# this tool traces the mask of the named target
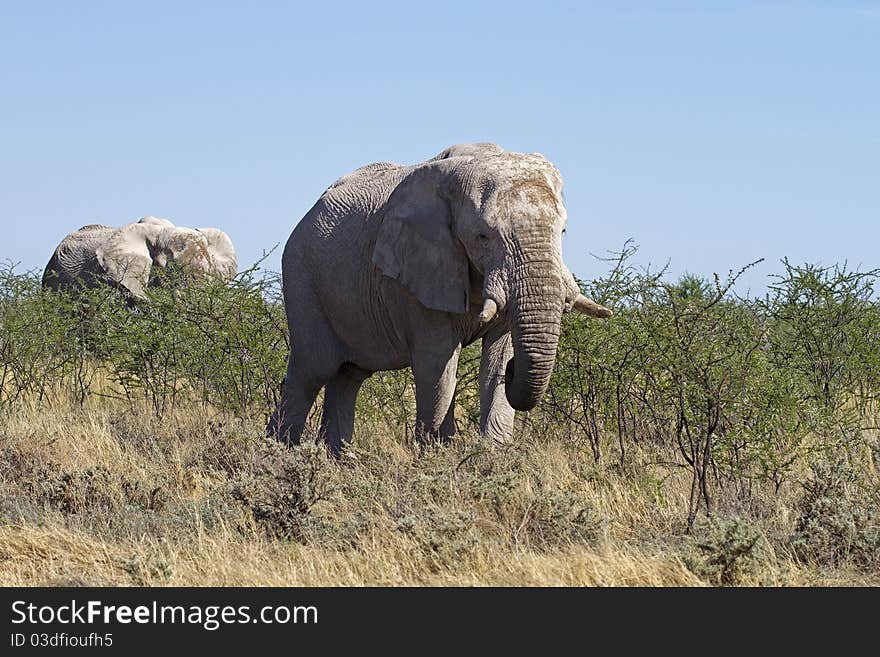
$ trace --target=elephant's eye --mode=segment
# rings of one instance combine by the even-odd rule
[[[483,233],[479,233],[478,236],[479,240],[484,242],[489,240],[487,239],[489,239],[487,235]]]

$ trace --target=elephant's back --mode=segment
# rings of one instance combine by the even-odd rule
[[[328,187],[315,204],[295,227],[286,246],[282,261],[316,256],[320,257],[321,251],[327,249],[337,252],[339,242],[354,240],[363,232],[365,225],[385,203],[395,187],[412,168],[389,162],[378,162],[364,166],[340,178]]]
[[[68,234],[55,249],[44,271],[42,281],[44,286],[54,289],[68,289],[80,286],[84,276],[89,274],[93,275],[98,272],[98,267],[96,251],[100,244],[111,236],[116,229],[100,224],[90,224]]]
[[[85,240],[92,240],[105,237],[117,229],[113,227],[101,224],[87,224],[76,230],[71,232],[64,238],[59,246],[59,249],[66,244],[73,244]]]
[[[387,174],[393,174],[404,167],[399,164],[387,161],[381,161],[362,166],[350,173],[343,176],[338,179],[328,187],[327,191],[346,186],[350,184],[360,185],[373,179],[381,177]]]
[[[411,168],[382,161],[362,168],[341,178],[328,188],[292,231],[282,255],[282,275],[284,295],[289,312],[303,313],[314,309],[329,317],[335,315],[331,306],[346,299],[365,299],[370,295],[362,288],[369,287],[372,269],[371,249],[382,208],[393,190]],[[345,334],[345,330],[334,325],[337,335]],[[352,316],[359,314],[350,308]]]
[[[316,205],[313,219],[319,224],[324,222],[335,227],[343,221],[354,222],[372,217],[384,204],[394,189],[412,168],[389,162],[377,162],[360,168],[334,182],[323,194]]]

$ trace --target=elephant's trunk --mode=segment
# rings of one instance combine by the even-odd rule
[[[548,386],[555,362],[565,295],[558,267],[553,258],[532,260],[524,263],[513,273],[511,286],[510,323],[514,356],[507,364],[505,386],[507,400],[514,409],[522,411],[530,410],[538,404]]]

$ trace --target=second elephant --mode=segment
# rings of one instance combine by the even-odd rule
[[[228,281],[237,274],[237,257],[231,240],[225,232],[215,228],[195,229],[175,226],[170,220],[148,216],[121,227],[111,227],[97,224],[87,225],[67,235],[57,247],[45,269],[42,280],[44,286],[59,291],[75,292],[103,284],[117,286],[128,298],[139,299],[145,298],[145,289],[155,278],[153,267],[179,266],[190,275],[203,276],[214,275]]]
[[[291,336],[291,350],[280,403],[266,431],[286,442],[298,443],[309,411],[320,389],[326,386],[321,430],[334,453],[352,436],[356,397],[363,381],[375,371],[412,367],[416,387],[417,437],[447,441],[454,431],[454,397],[458,359],[463,346],[481,338],[480,389],[480,431],[491,440],[504,441],[512,435],[514,411],[533,409],[545,392],[554,366],[562,312],[574,309],[594,317],[610,317],[611,311],[584,297],[562,259],[561,237],[566,222],[561,175],[542,155],[507,152],[495,144],[464,144],[448,148],[429,161],[411,167],[382,162],[363,167],[333,183],[291,233],[282,257],[283,294]]]

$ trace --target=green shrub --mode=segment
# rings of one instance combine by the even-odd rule
[[[802,484],[803,491],[799,504],[799,512],[791,541],[796,554],[805,560],[831,566],[849,562],[865,567],[880,567],[880,486],[868,476],[860,473],[847,458],[838,458],[828,461],[813,461],[810,465],[813,476]]]
[[[726,518],[713,516],[704,522],[698,524],[691,542],[692,552],[685,557],[685,563],[693,572],[713,585],[731,586],[760,583],[760,579],[770,554],[770,547],[766,540],[748,521],[740,517]]]
[[[641,269],[632,264],[637,248],[629,241],[611,260],[610,270],[583,290],[616,312],[610,320],[596,321],[572,314],[564,316],[555,370],[541,406],[517,417],[517,431],[526,424],[533,434],[565,435],[575,449],[588,450],[597,464],[611,459],[626,473],[647,459],[671,472],[683,469],[691,478],[686,524],[692,531],[698,515],[723,509],[723,497],[741,497],[766,487],[777,493],[805,467],[807,458],[866,442],[880,382],[880,311],[873,294],[878,271],[854,272],[843,266],[793,265],[786,261],[764,298],[744,298],[733,293],[741,271],[709,280],[690,273],[668,282],[665,270]],[[183,406],[196,407],[221,419],[265,422],[277,403],[290,345],[277,275],[252,267],[227,284],[211,281],[179,283],[173,270],[164,285],[149,287],[146,300],[132,305],[110,287],[88,290],[74,297],[41,289],[38,272],[19,272],[10,264],[0,266],[0,410],[62,394],[81,404],[98,395],[114,398],[125,408],[147,407],[160,418]],[[368,379],[358,400],[358,416],[369,424],[414,426],[415,396],[411,370],[377,373]],[[460,495],[483,495],[500,509],[524,492],[519,482],[507,482],[508,473],[481,471],[470,481],[469,464],[441,482]],[[467,434],[479,425],[478,377],[480,341],[462,350],[456,396],[458,428]],[[229,475],[249,470],[250,439],[217,430],[215,440],[194,465]],[[524,537],[541,544],[543,535],[565,534],[547,526],[564,517],[578,518],[577,503],[555,498],[552,491],[534,502]],[[130,425],[120,412],[118,440],[144,450],[168,450],[170,446]],[[293,521],[271,510],[260,512],[284,533]]]
[[[321,520],[312,517],[312,511],[316,504],[329,499],[338,488],[336,481],[336,464],[332,463],[324,446],[306,443],[289,450],[277,443],[267,441],[262,449],[257,452],[256,462],[252,471],[239,476],[232,486],[231,495],[251,511],[254,519],[270,536],[305,541],[308,537],[313,524]]]
[[[199,402],[243,416],[258,415],[266,418],[274,407],[286,364],[288,346],[286,321],[275,274],[260,275],[256,266],[241,273],[229,285],[218,281],[191,281],[185,286],[171,284],[149,287],[146,299],[133,307],[112,288],[89,289],[74,296],[42,289],[36,272],[17,274],[11,265],[0,269],[0,406],[26,398],[41,398],[57,388],[70,390],[81,403],[92,392],[113,396],[120,394],[131,403],[147,402],[159,416],[182,404]],[[94,391],[99,372],[104,373],[112,385]]]

